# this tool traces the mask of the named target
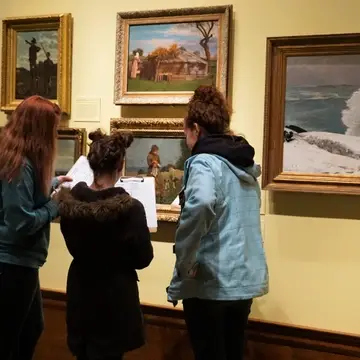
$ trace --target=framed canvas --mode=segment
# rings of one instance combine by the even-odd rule
[[[349,194],[360,194],[360,34],[340,34],[338,35],[310,36],[301,36],[282,38],[268,38],[267,43],[267,65],[262,185],[263,189],[289,191]]]
[[[53,15],[32,17],[8,18],[3,21],[1,89],[1,111],[10,112],[25,98],[35,94],[43,96],[59,104],[64,113],[70,114],[71,108],[71,77],[72,55],[72,18],[70,14]]]
[[[58,134],[57,155],[55,161],[55,176],[66,175],[71,168],[77,160],[81,155],[85,155],[86,151],[86,130],[81,128],[58,128]]]
[[[127,151],[125,162],[124,176],[153,176],[155,179],[158,219],[160,221],[177,222],[180,212],[180,207],[172,204],[178,195],[181,189],[183,177],[185,160],[189,157],[190,153],[186,145],[183,129],[183,119],[167,119],[167,125],[164,119],[135,119],[122,118],[111,120],[111,131],[131,131],[134,136],[134,142]]]
[[[115,104],[186,104],[196,88],[200,85],[215,85],[226,97],[227,91],[229,47],[229,33],[232,10],[232,5],[222,6],[119,13],[117,15],[115,79],[114,100]]]

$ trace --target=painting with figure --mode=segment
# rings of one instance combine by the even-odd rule
[[[140,92],[193,91],[200,85],[216,85],[218,50],[218,20],[211,21],[158,24],[132,25],[129,28],[128,55],[128,71],[127,92]]]
[[[57,155],[55,161],[55,175],[58,176],[62,175],[66,175],[71,168],[73,166],[77,159],[75,156],[75,152],[76,142],[74,139],[58,139],[57,146]]]
[[[287,57],[284,143],[283,166],[283,171],[317,174],[323,174],[360,175],[360,55],[351,54],[347,55],[328,55]]]
[[[38,31],[18,31],[16,40],[17,44],[16,49],[16,76],[15,95],[16,99],[23,99],[29,96],[36,94],[40,95],[52,100],[57,99],[57,74],[58,52],[58,30],[40,30]]]
[[[185,140],[180,138],[136,137],[132,145],[127,151],[125,165],[125,176],[151,176],[155,178],[156,194],[157,204],[171,204],[177,196],[181,188],[182,184],[184,169],[184,164],[190,153],[186,145]]]

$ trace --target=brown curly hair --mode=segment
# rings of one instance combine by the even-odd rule
[[[89,134],[89,139],[92,140],[87,158],[88,158],[89,164],[94,173],[95,177],[114,172],[116,169],[121,172],[126,153],[126,149],[130,147],[134,139],[131,133],[114,132],[110,135],[106,135],[101,129],[97,129]]]
[[[189,128],[193,128],[195,124],[210,134],[224,134],[229,132],[231,112],[225,99],[222,93],[212,86],[200,86],[195,90],[194,94],[189,103],[187,116],[185,120],[185,125]]]

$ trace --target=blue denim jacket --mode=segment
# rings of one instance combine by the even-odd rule
[[[50,196],[45,196],[41,190],[32,164],[27,159],[23,165],[18,176],[10,182],[4,180],[0,182],[1,195],[0,200],[0,262],[34,268],[38,268],[45,263],[48,251],[50,232],[50,223],[58,214],[58,205],[54,200],[50,200]],[[58,184],[57,179],[53,179],[52,186],[55,188]]]
[[[244,169],[238,168],[221,156],[206,154],[199,154],[188,159],[185,164],[184,185],[180,198],[182,198],[182,208],[175,239],[176,262],[172,280],[168,290],[168,301],[172,302],[188,298],[196,298],[216,300],[231,300],[250,299],[264,295],[268,292],[268,270],[264,252],[261,232],[260,215],[261,198],[259,185],[257,179],[261,173],[259,165]]]

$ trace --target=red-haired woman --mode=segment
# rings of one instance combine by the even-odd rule
[[[58,106],[39,96],[32,96],[23,101],[12,114],[10,119],[1,132],[0,137],[0,186],[1,190],[0,207],[0,360],[31,360],[38,340],[43,329],[43,314],[38,271],[46,260],[49,242],[50,222],[58,216],[58,204],[50,198],[51,191],[63,182],[72,180],[64,175],[52,180],[54,159],[56,154],[57,132],[61,112]]]

